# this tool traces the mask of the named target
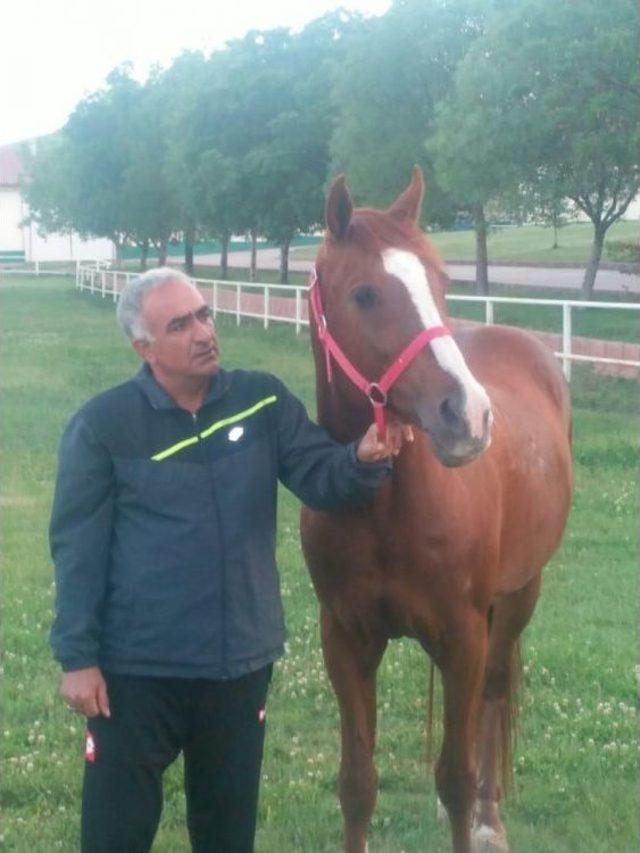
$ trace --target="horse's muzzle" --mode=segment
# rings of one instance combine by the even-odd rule
[[[442,400],[435,413],[430,409],[419,416],[420,425],[430,436],[435,454],[442,463],[448,467],[457,467],[467,464],[484,452],[490,445],[493,416],[488,399],[480,407],[476,406],[475,411],[470,411],[462,395],[455,394]]]

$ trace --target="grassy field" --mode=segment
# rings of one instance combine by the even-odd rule
[[[637,389],[634,383],[596,377],[587,369],[574,371],[576,489],[574,507],[564,544],[548,569],[540,605],[524,640],[525,682],[522,696],[521,733],[515,757],[516,792],[504,808],[512,849],[521,853],[629,853],[638,849],[636,682],[636,543]],[[52,602],[52,571],[46,540],[57,441],[67,417],[91,394],[132,374],[138,363],[115,328],[112,303],[75,292],[68,281],[5,278],[0,291],[3,426],[2,527],[4,690],[2,739],[2,850],[35,853],[77,850],[78,804],[83,745],[83,722],[65,710],[57,696],[57,669],[50,659],[47,641]],[[299,550],[296,501],[283,490],[280,503],[278,550],[289,635],[287,657],[277,666],[271,695],[257,846],[258,853],[327,853],[340,850],[341,822],[335,793],[338,747],[338,713],[322,667],[315,600]],[[381,788],[369,842],[372,853],[448,851],[448,832],[436,822],[434,784],[423,757],[427,662],[414,643],[399,640],[391,646],[381,669],[379,695],[380,735],[378,753]],[[226,364],[263,367],[280,375],[313,409],[313,379],[306,335],[297,340],[291,328],[236,324],[222,318],[219,324]],[[179,765],[167,775],[165,812],[154,850],[160,853],[187,851]]]
[[[503,261],[523,263],[586,263],[590,253],[594,227],[589,223],[572,223],[560,229],[557,249],[553,248],[553,229],[534,225],[497,227],[491,230],[488,239],[488,249],[490,261],[495,262]],[[475,261],[475,234],[473,230],[432,232],[428,235],[446,261]],[[640,223],[636,221],[620,221],[611,226],[604,241],[637,241],[640,237]],[[298,259],[315,257],[315,248],[303,247],[293,250],[292,257]],[[611,256],[605,245],[602,261],[618,260]]]

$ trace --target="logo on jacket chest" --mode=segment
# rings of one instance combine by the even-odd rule
[[[228,440],[234,443],[239,441],[243,436],[245,431],[243,426],[238,425],[230,429],[227,435]]]

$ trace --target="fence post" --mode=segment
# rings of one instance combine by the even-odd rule
[[[39,276],[40,274],[40,262],[41,261],[37,260],[35,262],[35,272],[36,276]]]
[[[117,301],[119,291],[118,290],[118,273],[114,271],[112,274],[113,282],[113,302]]]
[[[490,325],[494,325],[494,304],[492,300],[488,298],[485,303],[485,324]]]
[[[240,313],[241,303],[241,291],[240,284],[236,282],[236,325],[239,326],[241,317]]]
[[[269,289],[268,285],[265,285],[264,292],[264,301],[263,299],[264,315],[263,324],[265,329],[267,329],[269,324]]]
[[[101,276],[101,294],[102,298],[104,298],[106,293],[106,275],[105,271],[102,271]]]
[[[569,383],[571,379],[571,370],[572,366],[571,362],[572,342],[572,322],[571,305],[565,302],[562,306],[563,310],[562,352],[563,356],[563,369],[565,377]]]
[[[300,289],[298,286],[295,291],[295,325],[296,335],[300,335],[301,325],[301,294]]]

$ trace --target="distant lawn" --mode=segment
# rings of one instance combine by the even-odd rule
[[[591,223],[574,223],[559,229],[559,249],[553,249],[553,230],[537,225],[496,227],[489,236],[488,248],[491,261],[563,263],[586,263],[589,256],[593,233]],[[475,235],[473,230],[432,232],[429,236],[446,261],[473,261],[475,257]],[[624,221],[614,224],[608,231],[606,240],[638,240],[640,233],[640,221]],[[297,259],[311,259],[315,257],[315,250],[312,246],[294,250],[291,256]],[[609,257],[605,248],[603,261],[616,260]]]

